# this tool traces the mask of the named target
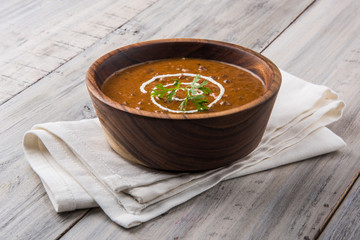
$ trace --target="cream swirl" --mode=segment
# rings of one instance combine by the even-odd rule
[[[195,77],[199,74],[185,73],[179,73],[177,74],[167,74],[155,76],[149,80],[143,83],[140,87],[140,91],[143,93],[148,93],[145,89],[146,86],[156,80],[160,78],[173,77],[187,76],[191,77]],[[225,92],[225,90],[223,86],[212,78],[210,77],[200,75],[200,78],[204,79],[216,85],[220,90],[220,92],[211,103],[209,103],[207,107],[209,108],[221,99]],[[189,110],[185,111],[177,110],[170,109],[159,104],[153,96],[149,96],[151,97],[151,101],[157,106],[163,110],[174,113],[194,113],[199,111],[197,110]],[[184,99],[180,99],[175,97],[174,100],[178,101],[182,101]],[[181,83],[181,84],[185,85],[189,85],[192,83]],[[172,85],[173,84],[168,84],[164,86],[164,87]]]

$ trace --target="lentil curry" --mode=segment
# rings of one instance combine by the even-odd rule
[[[211,60],[186,58],[179,58],[177,59],[167,59],[147,62],[129,67],[116,72],[107,79],[102,87],[103,93],[115,101],[126,106],[142,110],[154,112],[191,113],[198,112],[221,111],[240,106],[250,102],[263,95],[265,91],[265,87],[261,79],[249,71],[234,65]]]

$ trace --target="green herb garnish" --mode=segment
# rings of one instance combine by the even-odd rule
[[[181,82],[177,79],[175,79],[173,84],[170,88],[165,87],[161,84],[157,84],[150,95],[154,97],[158,96],[161,99],[165,99],[165,101],[170,102],[173,100],[176,95],[176,91],[181,90],[185,91],[186,95],[185,99],[181,103],[179,107],[181,111],[186,111],[187,107],[187,104],[190,100],[194,104],[198,111],[205,111],[209,107],[204,105],[208,102],[204,95],[208,95],[211,91],[208,87],[204,87],[208,84],[208,81],[204,81],[200,84],[198,83],[200,79],[200,75],[196,75],[193,80],[191,84],[184,86],[186,87],[181,87]],[[201,94],[199,93],[199,89],[203,93]]]

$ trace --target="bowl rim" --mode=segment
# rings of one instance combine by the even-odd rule
[[[87,72],[85,81],[87,88],[90,93],[104,104],[121,111],[136,115],[154,118],[181,120],[201,119],[214,118],[233,114],[253,108],[267,101],[277,95],[281,85],[282,79],[281,73],[278,67],[270,60],[261,54],[245,47],[230,43],[215,40],[191,38],[170,38],[168,39],[161,39],[138,42],[115,49],[102,56],[92,63]],[[272,76],[274,80],[269,89],[266,90],[265,93],[258,98],[246,104],[223,111],[213,112],[191,113],[179,113],[153,112],[132,108],[119,103],[106,96],[98,86],[95,79],[97,70],[102,63],[112,56],[120,53],[125,50],[135,47],[139,47],[156,44],[168,43],[170,42],[187,42],[202,43],[218,45],[248,52],[253,55],[261,59],[272,71]]]

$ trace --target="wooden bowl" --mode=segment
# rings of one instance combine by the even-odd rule
[[[223,42],[197,39],[164,39],[137,43],[117,49],[105,55],[92,64],[86,75],[86,84],[98,117],[111,147],[125,159],[151,168],[175,171],[195,171],[212,169],[228,165],[235,161],[239,160],[254,150],[261,140],[281,84],[281,75],[279,69],[270,61],[258,53],[243,47]],[[119,104],[103,94],[100,87],[109,76],[120,69],[147,61],[170,58],[182,58],[180,57],[210,59],[233,64],[248,69],[263,80],[267,89],[264,95],[245,105],[221,112],[197,113],[192,114],[158,113],[139,110]]]

